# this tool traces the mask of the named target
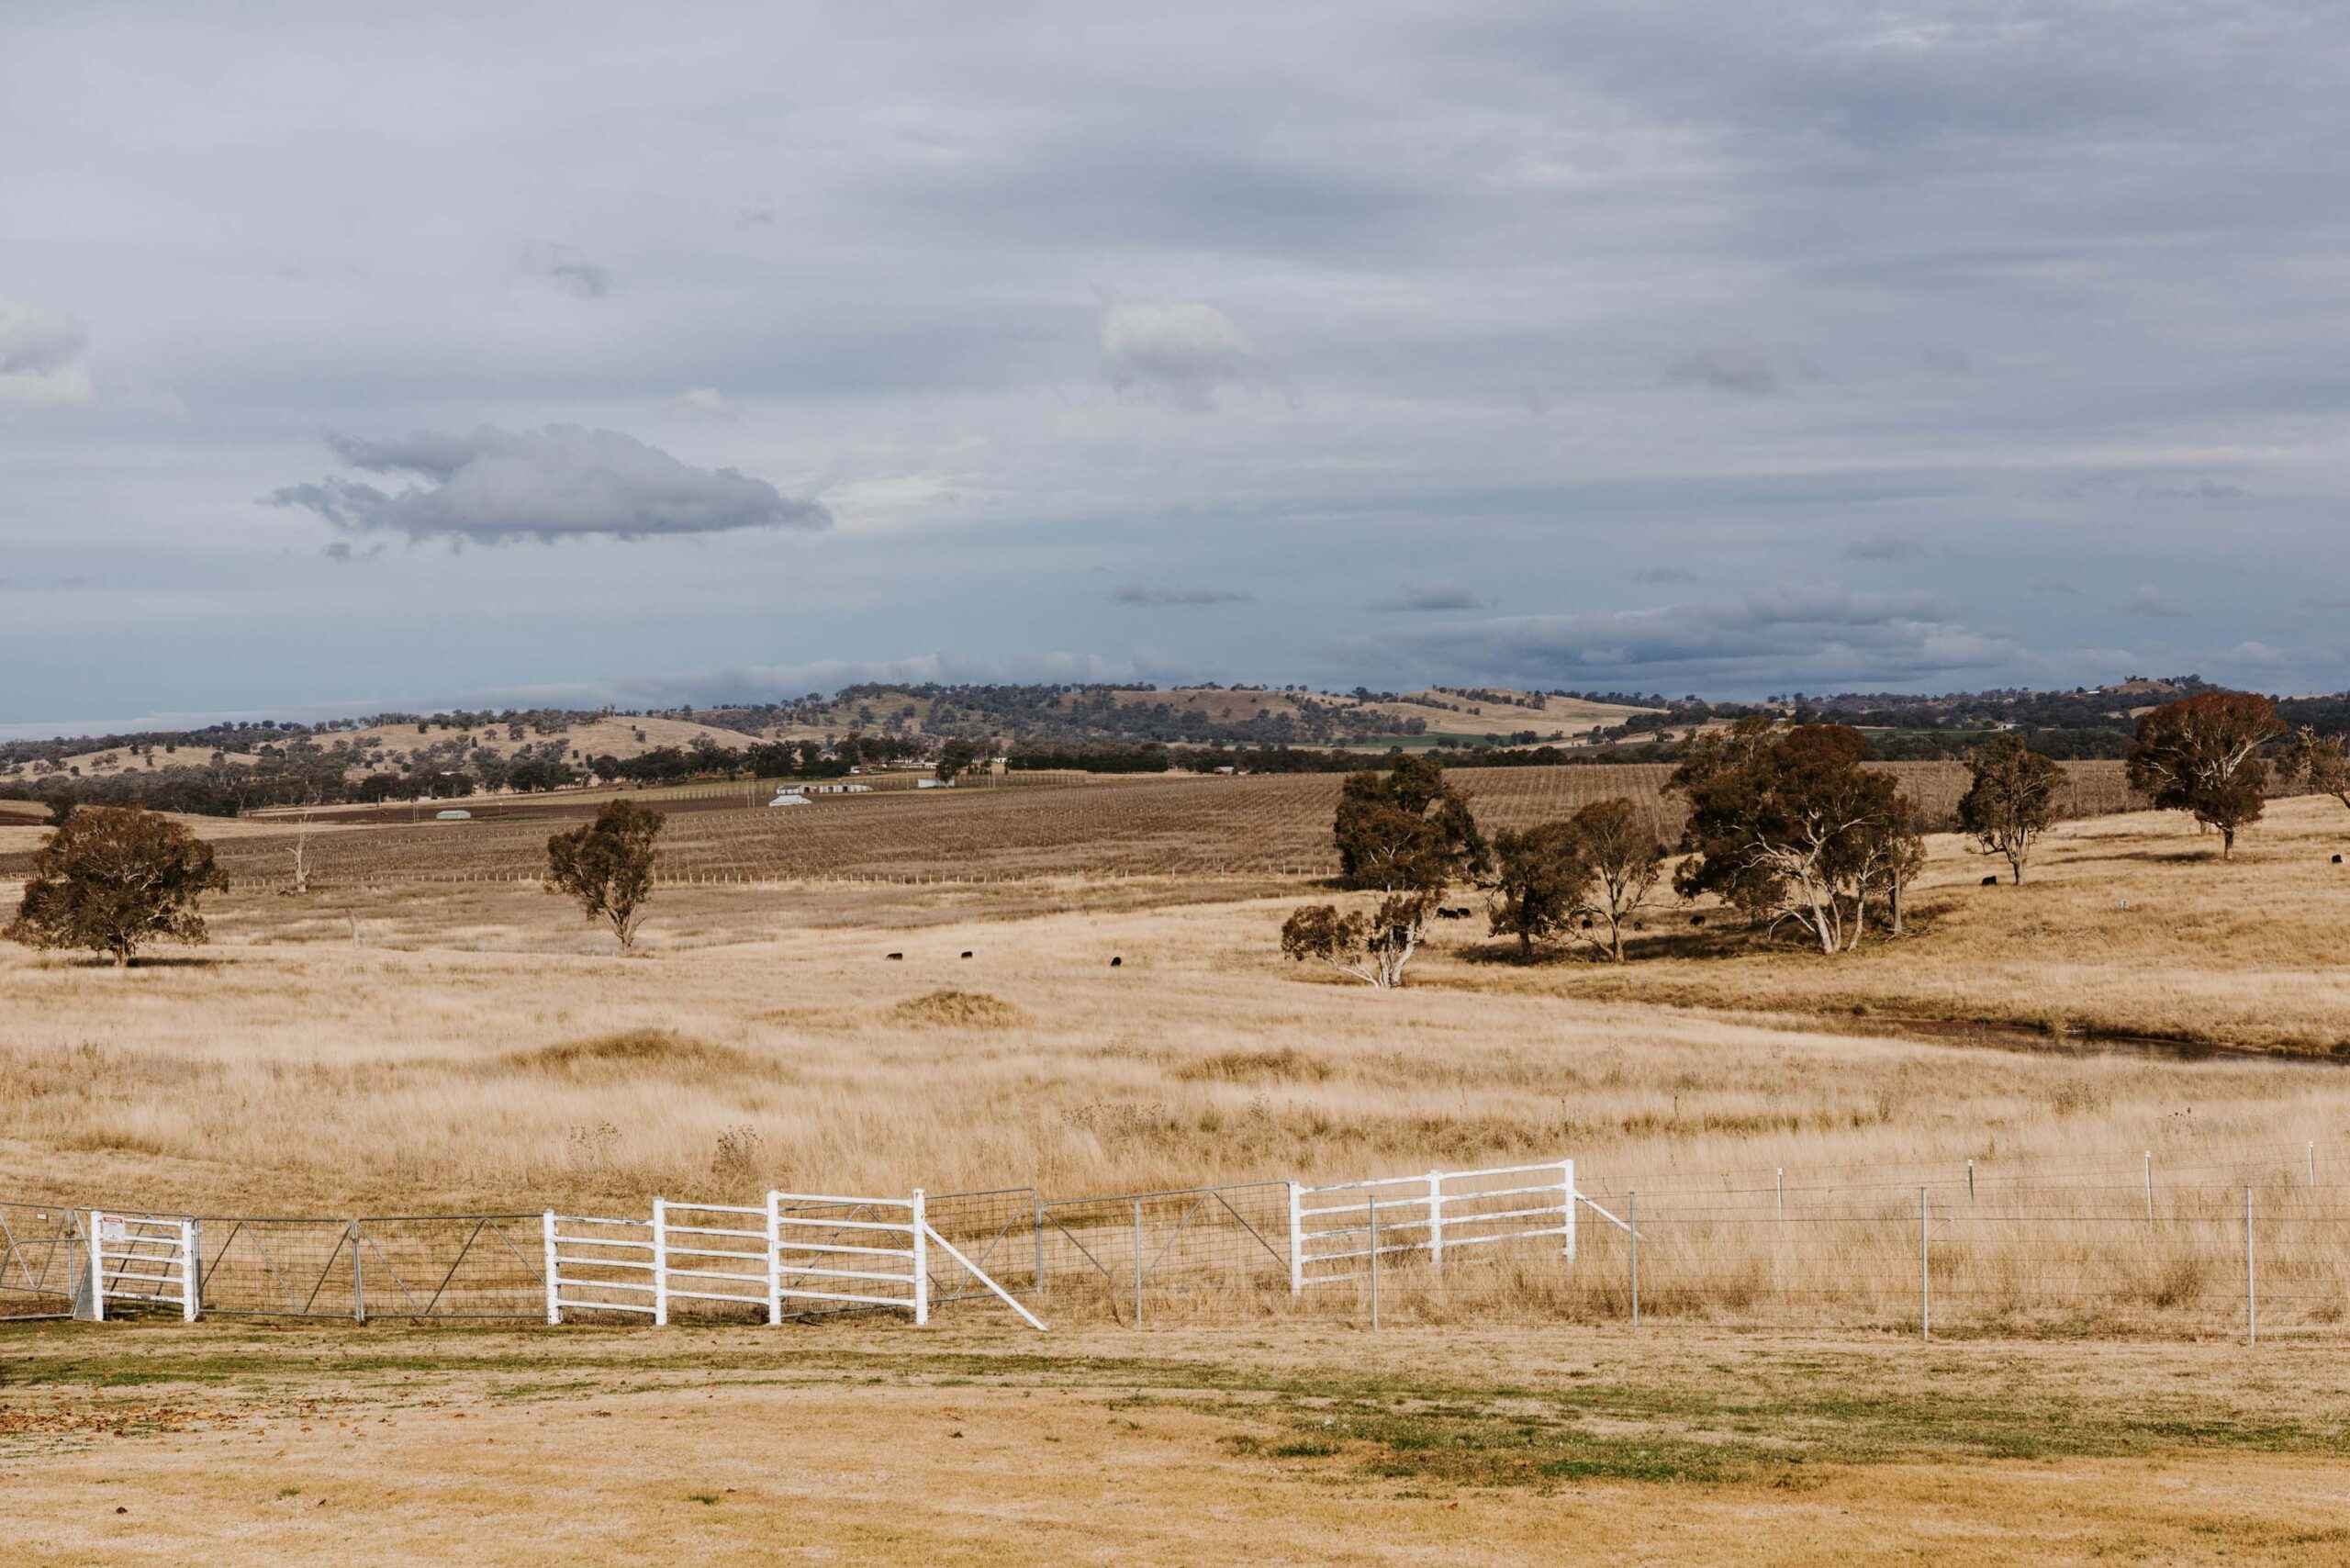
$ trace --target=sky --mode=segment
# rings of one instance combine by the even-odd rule
[[[1088,4],[187,6],[0,0],[0,734],[234,714],[309,716],[459,702],[646,706],[774,699],[862,679],[1470,683],[1709,695],[2076,685],[2185,672],[2282,693],[2349,687],[2350,14],[2335,4]]]

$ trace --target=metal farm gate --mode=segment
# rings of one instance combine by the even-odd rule
[[[1316,1186],[1289,1186],[1290,1278],[1292,1294],[1302,1294],[1308,1287],[1358,1280],[1389,1259],[1422,1260],[1439,1269],[1449,1254],[1556,1238],[1569,1263],[1576,1254],[1576,1202],[1573,1160],[1397,1177]]]

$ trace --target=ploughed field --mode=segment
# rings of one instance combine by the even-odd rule
[[[1319,878],[1337,872],[1329,825],[1342,781],[1339,775],[1155,778],[1069,787],[906,791],[813,798],[807,807],[720,809],[726,801],[696,801],[673,813],[661,845],[664,879],[736,881],[829,878],[944,881],[1069,877],[1237,875]],[[308,846],[314,881],[534,878],[543,867],[547,834],[587,813],[584,807],[504,801],[456,803],[487,814],[468,823],[344,826],[313,832]],[[1662,841],[1676,839],[1684,812],[1663,764],[1454,770],[1450,776],[1472,800],[1487,832],[1558,819],[1595,800],[1624,795],[1642,804]],[[222,864],[234,880],[250,887],[288,880],[293,831],[244,834],[218,845]],[[2098,816],[2134,808],[2120,763],[2068,763],[2064,805],[2068,816]],[[1959,763],[1887,764],[1933,826],[1950,826],[1968,775]],[[0,876],[24,873],[29,853],[0,856]]]

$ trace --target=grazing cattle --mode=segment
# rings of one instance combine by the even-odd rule
[[[1632,929],[1637,933],[1644,933],[1647,928],[1644,921],[1635,921]]]
[[[1705,925],[1707,917],[1704,913],[1697,913],[1689,916],[1689,924],[1693,927],[1701,927]]]
[[[958,956],[963,959],[968,959],[972,958],[974,955],[972,951],[965,950]]]
[[[2344,864],[2344,856],[2338,853],[2332,856],[2332,863],[2337,865]]]
[[[894,961],[901,961],[904,956],[902,952],[890,952],[886,955],[887,959]]]
[[[1993,887],[1998,885],[1999,878],[1995,874],[1983,877],[1979,885],[1986,887]]]
[[[1593,929],[1595,923],[1593,918],[1586,916],[1581,922],[1580,928],[1587,931]]]
[[[1110,961],[1110,967],[1116,968],[1122,966],[1123,960],[1122,956],[1113,956]]]

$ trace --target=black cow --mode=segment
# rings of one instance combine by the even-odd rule
[[[968,959],[972,958],[974,955],[972,951],[968,950],[965,950],[960,953],[959,957],[963,959]]]
[[[894,961],[901,961],[904,956],[902,952],[890,952],[886,955],[887,959]]]
[[[1994,887],[1998,885],[2000,879],[1995,874],[1983,877],[1979,885],[1986,887]]]
[[[1122,956],[1113,956],[1110,961],[1110,967],[1115,968],[1121,967],[1123,962]]]

